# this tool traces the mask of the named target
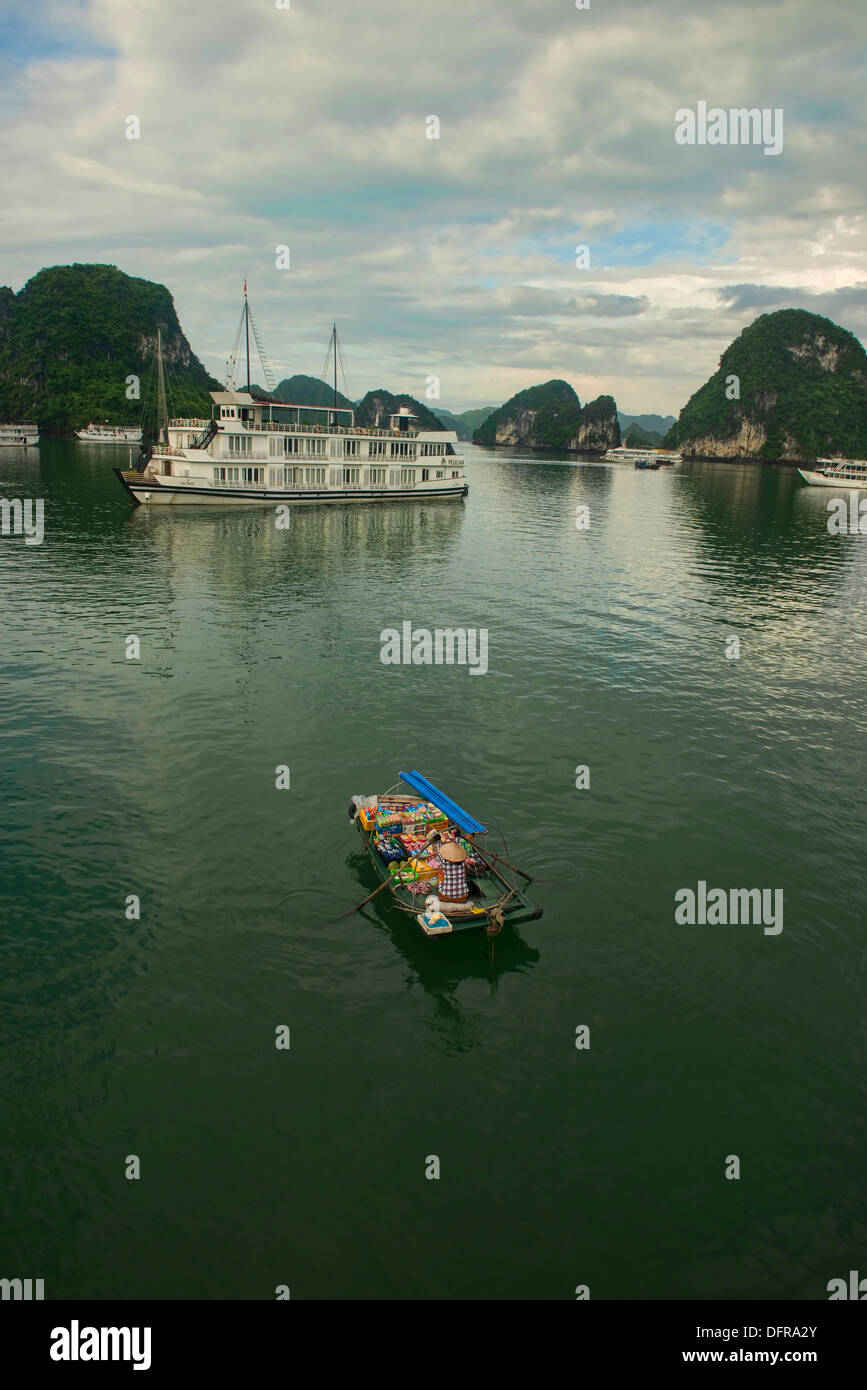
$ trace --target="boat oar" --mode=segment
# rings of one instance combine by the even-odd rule
[[[545,885],[567,884],[574,881],[574,879],[558,880],[543,879],[526,873],[503,857],[481,849],[478,845],[474,845],[474,849],[483,859],[487,857],[487,861],[492,869],[495,862],[501,863],[516,873],[528,883],[533,883]]]
[[[322,925],[329,926],[346,919],[359,911],[380,892],[387,887],[393,886],[393,882],[390,876],[389,876],[359,904],[343,914]]]
[[[345,919],[353,915],[360,910],[380,892],[387,887],[392,886],[392,881],[390,877],[385,879],[382,883],[361,902],[344,913],[328,922],[321,924],[323,927],[332,925]],[[277,906],[281,906],[293,894],[290,894],[280,900]]]
[[[360,903],[339,916],[321,925],[329,926],[344,920],[359,911],[380,892],[385,888],[394,886],[394,881],[389,874],[381,884]],[[428,845],[435,836],[431,836],[413,857],[416,858]],[[291,892],[277,904],[278,907],[292,896]]]

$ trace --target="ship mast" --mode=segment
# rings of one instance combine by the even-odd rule
[[[336,323],[333,323],[332,340],[334,359],[334,408],[337,409],[338,405],[337,370],[338,370],[337,357],[337,342]]]
[[[247,282],[245,277],[244,286],[244,309],[246,341],[246,362],[247,366],[246,381],[246,390],[249,395],[251,387],[250,374],[250,354],[249,331],[249,308],[247,290]]]
[[[168,442],[168,414],[166,400],[166,391],[161,340],[161,328],[158,326],[157,345],[157,415],[158,437],[161,442]]]

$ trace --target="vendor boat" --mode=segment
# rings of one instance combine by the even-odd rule
[[[487,828],[416,770],[399,774],[399,783],[380,796],[353,796],[349,808],[350,818],[355,821],[374,869],[382,883],[388,882],[395,907],[415,918],[428,937],[483,927],[489,936],[496,936],[504,925],[542,917],[542,909],[529,901],[520,888],[510,864],[487,847]],[[446,898],[447,890],[454,892],[454,880],[449,877],[457,863],[468,894],[463,901]]]

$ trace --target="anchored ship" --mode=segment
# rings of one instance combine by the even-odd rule
[[[818,458],[814,469],[799,468],[798,471],[805,482],[815,486],[844,486],[851,489],[867,489],[867,460],[836,458]]]
[[[39,430],[37,425],[28,423],[16,424],[6,423],[0,425],[0,447],[24,447],[38,444],[39,438]]]
[[[142,443],[142,428],[134,426],[114,426],[106,424],[100,425],[90,422],[86,427],[75,431],[77,438],[85,442],[103,444],[129,444]]]
[[[356,425],[354,409],[338,406],[336,327],[332,334],[335,368],[334,403],[326,406],[296,405],[255,398],[250,387],[249,341],[250,315],[245,286],[243,320],[247,342],[247,390],[236,390],[231,369],[226,390],[209,392],[213,401],[211,419],[168,418],[160,332],[157,336],[157,405],[159,422],[156,441],[141,454],[137,468],[113,470],[136,504],[242,504],[381,501],[427,498],[460,499],[468,493],[462,458],[456,454],[456,432],[420,430],[418,419],[405,405],[389,416],[387,425],[366,428]]]
[[[639,460],[649,459],[654,463],[661,465],[673,465],[682,461],[682,455],[676,452],[624,446],[609,449],[603,456],[603,461],[625,463],[633,463]]]

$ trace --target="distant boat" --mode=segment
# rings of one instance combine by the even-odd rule
[[[39,438],[39,430],[37,425],[28,423],[18,424],[8,424],[0,424],[0,447],[24,447],[38,444]]]
[[[814,469],[799,468],[798,472],[807,484],[817,486],[843,486],[854,489],[867,488],[867,460],[846,459],[841,456],[834,458],[818,458]]]
[[[621,446],[609,449],[603,456],[603,461],[622,463],[631,463],[639,459],[651,459],[661,466],[673,465],[682,461],[682,455],[676,452]]]
[[[104,444],[140,444],[142,439],[142,428],[134,426],[126,426],[98,425],[90,422],[87,427],[75,431],[77,437],[84,442]]]
[[[634,466],[636,470],[658,470],[661,466],[661,461],[647,456],[635,459]]]

